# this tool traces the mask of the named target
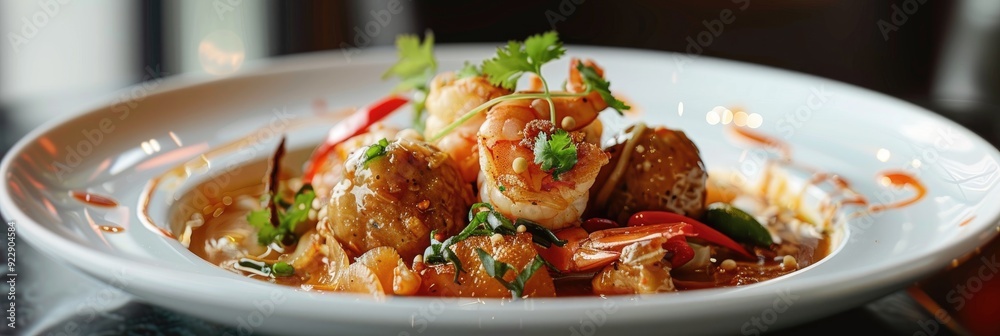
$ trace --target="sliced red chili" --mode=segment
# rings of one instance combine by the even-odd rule
[[[317,171],[324,163],[327,158],[333,150],[335,146],[352,137],[362,133],[368,129],[371,125],[383,119],[391,113],[409,101],[408,99],[397,95],[392,95],[385,98],[357,111],[337,124],[330,130],[326,139],[312,154],[306,167],[303,176],[303,181],[310,184]]]
[[[584,221],[580,226],[589,233],[592,233],[596,231],[621,227],[618,223],[609,219],[601,218],[591,218]]]
[[[747,251],[744,247],[735,241],[707,225],[689,217],[674,213],[662,211],[644,211],[634,214],[629,220],[628,226],[641,226],[666,223],[687,223],[691,225],[699,238],[734,251],[750,259],[756,259],[753,255]]]
[[[675,236],[669,239],[663,246],[665,250],[673,254],[671,261],[672,267],[676,268],[682,266],[692,260],[695,254],[693,249],[687,242],[685,236],[679,235],[680,236]]]

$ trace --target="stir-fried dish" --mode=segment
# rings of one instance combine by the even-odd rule
[[[394,94],[359,111],[336,127],[305,163],[287,163],[283,141],[274,153],[261,184],[227,192],[215,211],[190,213],[178,238],[203,259],[248,277],[312,291],[355,292],[378,296],[530,297],[659,293],[757,283],[793,272],[817,262],[829,252],[829,221],[814,218],[758,189],[732,184],[724,173],[709,175],[696,145],[681,130],[638,122],[613,135],[605,136],[599,114],[627,112],[631,107],[613,94],[603,68],[592,59],[572,59],[565,82],[560,86],[542,75],[542,66],[566,54],[558,36],[553,31],[500,47],[492,58],[439,74],[431,37],[402,36],[396,41],[400,59],[384,76],[401,80]],[[407,103],[416,111],[412,127],[398,130],[379,121]],[[287,164],[303,164],[302,175],[283,168]]]

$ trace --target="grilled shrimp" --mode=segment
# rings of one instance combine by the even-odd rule
[[[594,93],[583,97],[553,98],[557,120],[561,120],[561,126],[568,131],[577,150],[577,163],[568,171],[560,175],[558,180],[535,163],[534,145],[539,133],[547,133],[550,139],[555,128],[550,121],[550,111],[547,101],[543,99],[509,101],[498,104],[489,110],[485,121],[479,131],[478,145],[482,175],[479,186],[481,201],[492,203],[505,216],[532,220],[550,229],[558,229],[577,225],[586,207],[589,196],[589,190],[602,166],[608,163],[609,157],[597,144],[583,140],[591,137],[582,132],[571,132],[587,128],[600,132],[601,127],[588,127],[596,118],[597,114],[608,106],[598,94]],[[567,89],[579,92],[585,89],[575,65],[580,61],[573,59]],[[516,166],[515,160],[528,162],[526,170]],[[593,63],[585,63],[598,69]]]
[[[494,98],[510,94],[509,90],[491,85],[486,78],[479,76],[457,79],[453,73],[447,72],[436,76],[431,83],[426,103],[428,114],[425,127],[425,136],[429,139],[450,124],[458,119],[467,112]],[[470,183],[475,181],[479,173],[478,151],[476,149],[476,134],[486,118],[480,113],[434,143],[437,147],[452,157],[457,165],[465,181]]]

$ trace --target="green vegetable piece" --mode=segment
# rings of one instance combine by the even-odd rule
[[[705,223],[720,231],[727,236],[739,242],[761,247],[768,247],[773,244],[773,240],[769,231],[751,215],[727,203],[716,202],[708,206],[705,216]]]
[[[274,276],[281,277],[286,277],[294,275],[295,271],[294,267],[289,264],[285,262],[279,262],[275,263],[271,269]]]

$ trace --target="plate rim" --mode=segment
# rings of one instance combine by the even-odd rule
[[[7,218],[15,221],[21,237],[34,246],[42,242],[56,242],[59,246],[40,251],[72,265],[78,269],[107,281],[109,279],[83,266],[98,264],[108,268],[128,268],[141,284],[145,273],[162,274],[162,268],[119,257],[90,247],[52,232],[36,222],[15,204],[13,195],[5,182],[0,188],[0,203]],[[182,74],[165,78],[160,86],[150,92],[148,96],[168,94],[172,91],[206,85],[217,85],[230,80],[236,81],[273,72],[278,73],[314,68],[349,66],[357,63],[323,59],[341,51],[333,50],[286,56],[250,63],[238,73],[221,78],[194,74]],[[959,130],[987,155],[1000,159],[1000,151],[976,133],[944,116],[907,101],[875,91],[832,79],[770,66],[707,56],[698,56],[698,60],[760,71],[777,72],[803,79],[832,83],[872,97],[906,107],[907,113],[914,113]],[[886,287],[902,278],[913,278],[935,269],[942,269],[950,260],[972,250],[959,247],[991,240],[998,234],[991,226],[984,224],[980,230],[937,251],[947,253],[948,258],[936,257],[932,262],[903,264],[889,275],[877,277],[852,287],[866,288]],[[109,101],[55,118],[36,128],[17,141],[3,158],[0,169],[4,176],[11,174],[10,167],[15,158],[28,146],[41,136],[78,118],[107,109]],[[433,298],[393,298],[387,302],[359,301],[352,295],[340,293],[322,296],[331,303],[367,304],[371,307],[411,309],[423,306]],[[857,279],[872,271],[863,268],[846,272],[838,272],[833,276],[783,286],[793,291],[805,291],[851,279]],[[683,53],[632,48],[589,46],[572,46],[575,55],[593,51],[611,52],[625,56],[639,55],[685,57]],[[572,304],[600,302],[607,299],[596,297],[536,298],[535,311],[559,311]],[[231,307],[231,303],[209,300],[183,288],[175,287],[158,287],[150,285],[146,290],[156,287],[164,294],[201,304],[211,304],[217,307]],[[640,312],[645,308],[677,302],[676,297],[665,300],[668,295],[632,301],[633,296],[611,297],[622,303],[621,307]],[[497,46],[484,43],[466,44],[442,44],[437,48],[443,54],[488,50]],[[736,299],[742,299],[739,292],[750,292],[754,295],[765,295],[761,290],[746,290],[764,286],[771,287],[769,282],[738,287],[706,290],[718,294],[724,292]],[[485,305],[478,311],[512,313],[525,310],[517,305]],[[975,221],[996,224],[1000,219],[1000,210],[980,217],[978,208]],[[365,314],[360,313],[336,316],[322,315],[326,320],[355,320]],[[318,316],[292,305],[284,307],[288,313],[307,317]],[[247,290],[275,288],[270,283],[248,284],[238,286]],[[288,289],[297,293],[288,298],[295,300],[308,300],[315,294]],[[386,47],[371,47],[363,50],[368,53],[381,55],[392,49]],[[644,314],[626,315],[615,318],[647,319]],[[365,58],[362,63],[380,64],[382,60]],[[76,255],[82,258],[65,258],[64,255]],[[550,304],[549,301],[557,301],[568,305]],[[132,88],[144,84],[138,83],[125,88]],[[205,274],[190,272],[200,277]]]

